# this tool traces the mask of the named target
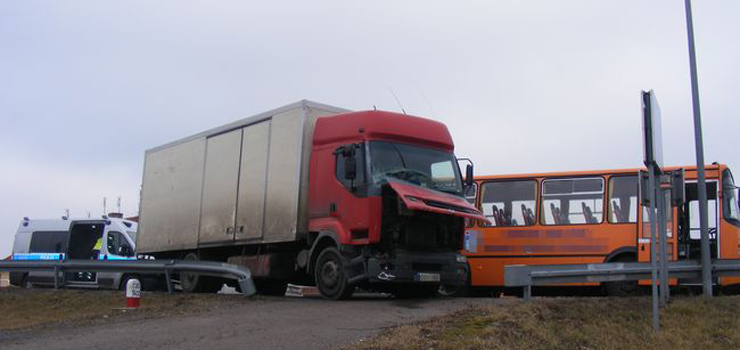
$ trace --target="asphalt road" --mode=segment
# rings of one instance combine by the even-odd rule
[[[191,315],[138,320],[115,320],[84,327],[62,327],[32,331],[18,334],[0,342],[1,349],[155,349],[273,349],[332,349],[378,333],[386,328],[401,324],[411,323],[471,306],[493,303],[496,299],[482,298],[446,298],[442,299],[400,300],[369,295],[348,301],[332,302],[314,298],[291,298],[285,297],[263,298],[237,303],[232,307]]]

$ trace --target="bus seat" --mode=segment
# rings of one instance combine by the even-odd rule
[[[533,210],[531,208],[527,208],[528,216],[529,216],[531,221],[531,225],[534,225],[536,220],[535,221],[535,216]]]
[[[616,221],[616,223],[622,223],[627,221],[622,217],[622,212],[620,206],[618,205],[616,200],[612,200],[612,211],[614,214]]]
[[[521,209],[522,217],[524,221],[524,225],[530,225],[532,224],[529,219],[526,206],[523,204],[522,203],[520,207]]]
[[[582,207],[584,215],[586,222],[591,224],[596,223],[598,221],[593,214],[593,212],[589,206],[582,202]]]
[[[492,210],[494,221],[494,226],[502,226],[502,219],[500,216],[499,210],[497,206],[495,205],[496,204],[492,205]]]
[[[559,225],[560,223],[561,225],[561,219],[560,210],[556,207],[555,207],[553,203],[550,203],[551,213],[553,217],[554,223]]]

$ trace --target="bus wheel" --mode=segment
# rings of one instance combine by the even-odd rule
[[[639,286],[638,281],[619,281],[617,282],[604,282],[603,285],[606,291],[609,296],[626,297],[631,296],[635,296],[639,294]],[[637,259],[626,257],[622,257],[609,262],[635,262]]]
[[[338,250],[333,247],[328,247],[322,251],[318,257],[314,268],[316,284],[321,294],[325,299],[334,300],[349,299],[354,292],[355,287],[350,285],[347,280],[344,270],[344,262]]]

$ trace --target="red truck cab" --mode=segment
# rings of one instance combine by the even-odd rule
[[[457,253],[462,249],[466,218],[486,220],[479,211],[463,198],[465,184],[454,153],[452,138],[444,124],[422,118],[383,111],[363,111],[318,118],[314,130],[309,179],[309,251],[304,260],[322,295],[330,299],[348,298],[356,287],[408,296],[434,293],[440,285],[459,285],[467,282],[468,268],[464,257]]]

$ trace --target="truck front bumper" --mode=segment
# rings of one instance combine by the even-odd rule
[[[467,284],[468,265],[464,258],[460,258],[457,252],[438,253],[397,251],[394,258],[370,258],[367,262],[367,277],[369,283],[411,283],[457,285]]]

